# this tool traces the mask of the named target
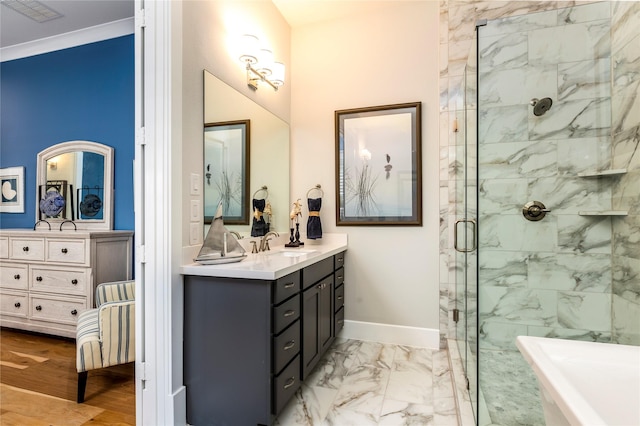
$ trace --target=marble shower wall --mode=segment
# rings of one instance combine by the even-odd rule
[[[612,107],[613,168],[625,168],[629,171],[614,182],[612,192],[614,209],[628,211],[628,216],[613,221],[612,303],[613,323],[613,340],[618,343],[640,345],[640,140],[640,32],[637,25],[640,20],[640,2],[614,2],[612,8],[612,60],[613,78],[611,103]]]
[[[481,151],[481,246],[485,255],[480,254],[481,274],[480,304],[482,348],[513,349],[513,337],[519,334],[548,335],[603,341],[638,342],[640,260],[637,248],[639,195],[638,126],[640,111],[638,60],[638,2],[476,2],[450,0],[441,2],[440,98],[441,306],[441,337],[456,337],[450,312],[456,305],[456,277],[463,269],[453,250],[453,223],[463,214],[459,203],[462,185],[461,160],[464,133],[453,131],[464,122],[463,78],[466,61],[472,46],[476,20],[497,20],[480,32],[484,44],[483,61],[496,72],[481,76],[481,126],[478,137],[486,144]],[[554,211],[541,222],[526,222],[520,212],[524,202],[534,199],[542,201]],[[578,172],[628,167],[629,172],[619,178],[577,178]],[[540,117],[533,116],[529,100],[548,96],[555,100],[551,111]],[[579,210],[629,209],[628,217],[578,216]],[[575,45],[553,42],[560,40],[580,41]],[[609,33],[609,19],[614,23]]]

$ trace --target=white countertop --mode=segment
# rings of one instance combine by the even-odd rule
[[[193,263],[182,265],[180,272],[184,275],[271,280],[280,278],[319,261],[339,253],[347,249],[347,234],[323,234],[323,238],[316,240],[303,240],[305,244],[298,248],[287,248],[282,244],[275,244],[271,242],[271,250],[255,254],[247,250],[247,257],[241,262],[214,265],[204,265]],[[292,257],[284,255],[283,250],[286,254],[305,253],[298,256]],[[281,238],[279,242],[286,241]]]

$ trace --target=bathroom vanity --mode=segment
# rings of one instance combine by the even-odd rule
[[[14,229],[0,231],[0,325],[8,327],[75,338],[77,318],[80,312],[93,307],[95,287],[102,282],[123,280],[132,278],[132,231],[90,231],[86,230],[54,231]]]
[[[344,267],[346,236],[328,236],[325,241],[297,249],[273,248],[267,252],[252,254],[243,262],[219,265],[186,265],[181,268],[185,279],[184,356],[184,380],[187,390],[187,420],[188,424],[270,425],[274,416],[280,412],[324,354],[342,328],[344,320]]]

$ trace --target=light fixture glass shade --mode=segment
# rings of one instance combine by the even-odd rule
[[[285,79],[285,67],[283,63],[279,62],[274,62],[272,68],[272,72],[270,80],[275,86],[283,86]]]
[[[254,64],[258,62],[259,42],[258,38],[255,35],[246,34],[240,37],[239,44],[239,51],[240,55],[239,60],[245,63]]]
[[[270,76],[272,73],[272,69],[274,58],[272,51],[267,49],[261,49],[258,53],[258,61],[255,67],[259,73],[260,73],[264,76]]]

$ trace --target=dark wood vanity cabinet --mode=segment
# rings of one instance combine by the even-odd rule
[[[336,318],[343,312],[343,268],[335,266],[344,263],[344,252],[313,264],[277,280],[259,280],[185,275],[184,359],[184,380],[187,390],[187,423],[195,425],[270,425],[274,416],[278,414],[299,388],[303,379],[318,362],[341,328]],[[342,299],[335,297],[339,291]]]

